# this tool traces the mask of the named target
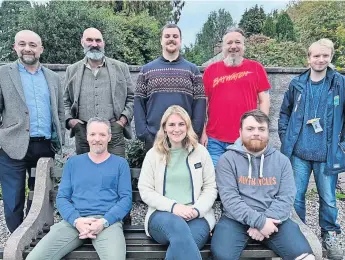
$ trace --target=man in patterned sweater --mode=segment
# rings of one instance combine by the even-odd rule
[[[181,30],[176,24],[167,24],[162,29],[161,34],[162,56],[143,66],[138,78],[135,91],[134,106],[135,128],[137,137],[144,142],[146,151],[152,147],[155,136],[158,130],[162,115],[169,106],[174,105],[178,105],[184,108],[189,114],[192,120],[194,130],[200,138],[204,126],[206,109],[206,103],[202,76],[196,65],[186,60],[180,55],[181,37]]]

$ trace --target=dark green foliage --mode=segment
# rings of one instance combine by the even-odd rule
[[[0,60],[16,60],[16,53],[12,50],[12,46],[14,42],[14,38],[19,29],[19,17],[25,10],[30,8],[30,2],[24,0],[20,1],[3,0],[0,5]]]
[[[144,149],[144,143],[137,139],[133,139],[131,140],[127,140],[126,143],[126,158],[129,164],[130,168],[141,168],[146,153]]]
[[[252,36],[250,35],[261,34],[262,32],[264,23],[266,19],[266,15],[264,11],[262,6],[258,7],[258,5],[255,5],[255,6],[251,8],[248,10],[246,9],[239,23],[239,27],[243,29],[247,37]]]
[[[222,38],[228,28],[233,26],[233,20],[230,13],[223,9],[219,9],[218,12],[212,11],[209,15],[207,20],[203,26],[201,30],[197,35],[195,44],[190,46],[186,47],[184,53],[186,58],[196,64],[200,65],[205,62],[209,59],[214,56],[214,49],[222,40]]]
[[[110,8],[114,14],[121,13],[127,15],[127,16],[140,14],[141,13],[147,11],[149,15],[153,17],[163,25],[170,22],[178,23],[183,8],[186,1],[175,0],[171,1],[139,1],[127,0],[119,1],[111,0],[105,1],[93,0],[89,0],[93,6]]]
[[[263,26],[262,32],[263,34],[264,35],[271,38],[275,38],[276,36],[276,27],[275,22],[272,16],[271,15],[267,16],[267,17]]]
[[[14,34],[1,34],[4,40],[0,38],[1,47],[6,53],[0,56],[0,60],[5,61],[12,61],[17,58],[12,49],[15,33],[20,30],[25,29],[33,30],[40,35],[45,49],[41,57],[41,62],[48,63],[70,64],[76,62],[84,57],[83,50],[80,41],[83,32],[86,28],[95,27],[101,31],[105,40],[105,50],[108,57],[115,58],[130,64],[140,65],[148,62],[157,57],[160,53],[159,34],[161,26],[170,20],[170,15],[160,21],[156,19],[153,14],[155,6],[161,8],[156,10],[157,14],[169,14],[173,8],[170,2],[153,3],[145,2],[152,9],[142,9],[137,13],[131,12],[126,14],[126,9],[114,14],[114,7],[105,2],[77,1],[64,1],[52,0],[44,4],[34,3],[32,7],[30,5],[20,12],[15,12],[15,17],[18,21],[16,26],[11,25],[10,27]],[[11,12],[10,20],[15,20]],[[5,11],[1,6],[0,13]],[[141,5],[143,3],[135,3]]]
[[[293,23],[287,12],[281,12],[278,16],[277,20],[276,29],[276,35],[278,40],[283,41],[293,41],[295,40],[294,27]]]

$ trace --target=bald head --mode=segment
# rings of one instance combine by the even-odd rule
[[[27,40],[34,42],[39,45],[42,45],[41,37],[36,33],[30,30],[21,30],[23,31],[19,31],[15,36],[15,43],[18,43],[19,41],[24,39]]]
[[[28,30],[21,30],[23,31],[19,31],[15,36],[15,39],[14,48],[19,58],[24,66],[30,67],[34,67],[38,66],[39,62],[40,55],[42,54],[43,50],[43,48],[41,38],[38,34],[32,31]]]
[[[86,57],[94,61],[99,61],[103,60],[104,56],[104,45],[105,45],[102,34],[98,29],[94,28],[89,28],[84,31],[83,36],[81,40],[81,45],[83,46]]]
[[[83,33],[83,39],[86,39],[88,37],[94,37],[101,38],[103,41],[103,37],[102,34],[98,29],[94,28],[87,28]]]

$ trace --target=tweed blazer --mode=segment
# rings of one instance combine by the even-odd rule
[[[18,61],[0,67],[0,147],[13,159],[19,160],[24,158],[27,152],[30,136],[30,124],[29,111],[25,99],[24,92],[18,67]],[[52,120],[52,150],[56,153],[61,151],[61,148],[64,143],[64,122],[63,91],[58,74],[42,66],[42,69],[47,82],[50,94],[50,101]]]
[[[114,116],[118,121],[121,115],[123,115],[127,118],[128,122],[124,129],[124,135],[127,139],[131,139],[132,137],[131,121],[133,117],[134,87],[127,64],[111,58],[105,57],[106,67],[109,73],[113,104]],[[67,122],[71,119],[78,119],[79,99],[83,75],[85,68],[85,58],[69,66],[66,71],[64,101],[66,124],[66,128],[69,129]],[[71,131],[71,138],[74,134],[74,131]]]

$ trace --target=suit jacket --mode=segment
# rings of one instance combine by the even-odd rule
[[[30,123],[29,112],[25,100],[24,92],[18,68],[18,61],[0,67],[0,147],[13,159],[19,160],[24,158],[27,152],[30,136]],[[52,120],[52,150],[56,153],[61,151],[61,148],[64,142],[64,122],[63,91],[58,74],[42,66],[43,72],[47,82],[50,93],[50,101]]]
[[[112,96],[114,115],[117,121],[122,114],[127,117],[128,122],[124,129],[124,136],[129,139],[132,138],[131,122],[133,115],[134,87],[127,64],[111,58],[105,57],[106,65],[109,73]],[[69,129],[67,122],[71,119],[78,119],[78,115],[79,99],[83,75],[85,68],[85,58],[69,66],[66,71],[64,100],[66,124],[66,128]],[[71,137],[75,134],[71,131]]]

